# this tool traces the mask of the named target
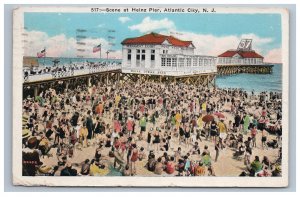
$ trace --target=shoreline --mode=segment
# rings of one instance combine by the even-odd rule
[[[254,89],[254,95],[258,96],[260,94],[264,93],[269,94],[270,92],[279,94],[281,99],[282,97],[282,90],[278,91],[269,91],[271,90],[265,91],[259,91]],[[244,88],[229,88],[223,87],[225,88],[219,87],[218,88],[216,84],[216,89],[221,90],[239,90],[244,92],[248,92],[246,93],[251,94],[252,92],[251,90],[247,90]]]

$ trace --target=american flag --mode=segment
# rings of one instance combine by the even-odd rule
[[[47,56],[46,55],[46,49],[43,49],[43,50],[37,53],[37,57],[39,58]]]
[[[94,47],[93,48],[93,53],[95,53],[99,51],[101,51],[101,44],[98,45]]]

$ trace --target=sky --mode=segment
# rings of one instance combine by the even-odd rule
[[[216,56],[229,49],[236,49],[239,43],[242,38],[248,38],[253,39],[253,49],[264,56],[266,62],[281,62],[281,18],[279,14],[220,14],[216,13],[210,14],[192,14],[184,13],[180,14],[164,13],[148,13],[146,14],[122,13],[30,13],[25,13],[24,17],[25,37],[25,55],[34,56],[45,47],[49,57],[74,57],[78,56],[93,57],[99,57],[99,53],[92,53],[92,48],[100,43],[102,46],[102,56],[106,56],[105,52],[110,50],[110,58],[121,58],[122,40],[129,37],[137,37],[152,32],[160,33],[168,35],[172,35],[180,39],[193,41],[196,48],[194,54]],[[78,32],[77,29],[82,29],[87,30],[84,32]],[[86,45],[79,45],[78,42],[82,42]]]

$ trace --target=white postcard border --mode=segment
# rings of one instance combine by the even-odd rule
[[[86,177],[82,176],[78,177],[52,177],[48,176],[28,177],[22,176],[22,147],[21,140],[22,126],[20,123],[22,119],[22,88],[23,80],[22,76],[23,52],[21,46],[22,41],[21,32],[23,28],[24,18],[24,12],[76,12],[81,13],[90,11],[91,6],[73,7],[51,6],[51,10],[44,6],[38,7],[22,7],[14,10],[13,17],[13,93],[12,97],[13,101],[13,132],[12,130],[13,140],[12,144],[13,146],[13,185],[36,186],[91,186],[114,187],[288,187],[288,177],[289,129],[289,38],[289,15],[287,9],[277,8],[263,8],[243,7],[239,8],[235,7],[234,8],[220,7],[216,4],[217,13],[276,13],[281,14],[282,18],[282,87],[282,120],[283,131],[282,142],[283,146],[282,173],[282,177],[265,177],[261,178],[257,177],[141,177]],[[173,5],[168,7],[173,8],[184,7],[181,5]],[[116,7],[114,4],[107,6],[102,6],[103,8],[110,7]],[[146,7],[144,6],[131,6],[129,5],[125,7]],[[150,7],[167,7],[165,6],[155,5]],[[205,6],[198,5],[203,9]]]

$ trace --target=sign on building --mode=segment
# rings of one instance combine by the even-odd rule
[[[237,50],[250,50],[248,51],[252,50],[252,39],[242,39],[239,44]]]

